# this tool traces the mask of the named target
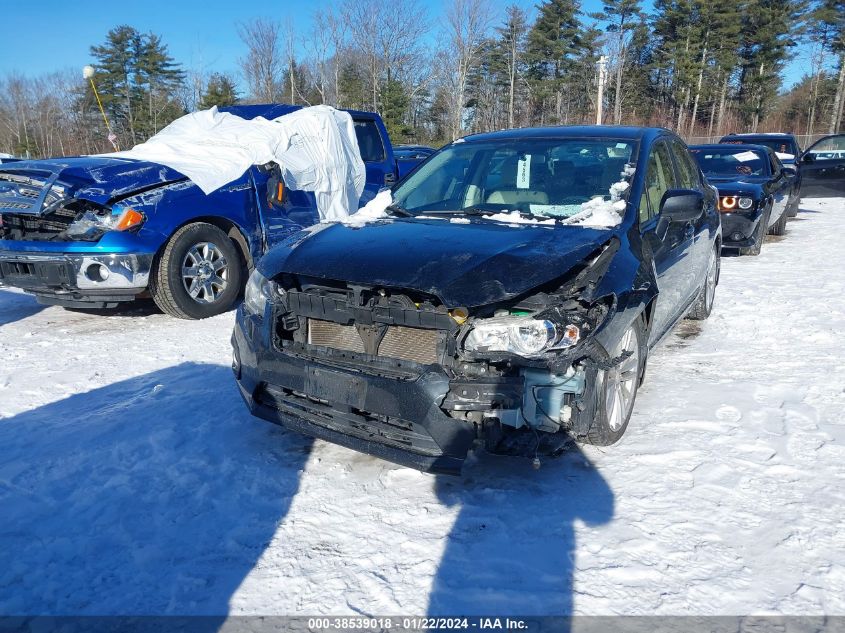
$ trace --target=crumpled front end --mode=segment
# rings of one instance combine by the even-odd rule
[[[31,160],[24,166],[0,170],[0,284],[21,288],[33,294],[43,303],[82,307],[111,307],[120,302],[133,300],[146,289],[156,248],[138,237],[138,232],[146,219],[144,207],[106,199],[101,195],[91,195],[96,169],[91,167],[88,180],[81,180],[72,167]],[[129,194],[124,192],[121,200],[126,200]]]
[[[560,286],[531,294],[506,306],[463,307],[443,305],[436,296],[395,288],[347,284],[287,275],[261,282],[264,289],[248,291],[245,306],[240,309],[233,339],[235,357],[233,366],[242,394],[254,414],[289,428],[424,471],[457,473],[473,443],[480,439],[490,451],[531,456],[560,449],[570,436],[585,433],[595,413],[592,386],[599,363],[606,355],[594,336],[612,310],[607,298],[593,299],[592,294],[620,244],[615,238]],[[537,320],[554,333],[546,346],[533,353],[489,349],[469,342],[480,327],[508,319],[518,324]]]

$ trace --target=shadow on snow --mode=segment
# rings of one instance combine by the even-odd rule
[[[310,452],[310,441],[251,417],[239,396],[229,367],[187,363],[73,396],[0,421],[0,504],[3,516],[0,556],[0,614],[182,614],[227,615],[230,598],[267,547],[298,489],[300,473]],[[214,621],[205,623],[206,631],[216,628]]]
[[[17,292],[11,292],[0,289],[0,326],[7,325],[26,318],[38,313],[46,307],[38,303],[34,297],[30,295]]]
[[[611,489],[596,468],[577,446],[573,445],[560,458],[545,460],[539,472],[531,471],[529,460],[481,454],[477,462],[467,466],[463,479],[439,477],[435,488],[442,503],[461,506],[435,579],[429,601],[428,615],[570,615],[573,610],[575,533],[576,520],[593,527],[608,523],[614,515],[614,497]]]

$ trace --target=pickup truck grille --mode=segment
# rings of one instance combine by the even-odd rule
[[[422,364],[435,364],[438,360],[438,330],[433,330],[400,326],[387,326],[387,331],[378,347],[377,356],[410,361]],[[308,322],[308,343],[319,346],[358,353],[366,352],[363,340],[354,325],[343,325],[328,321],[310,318]]]
[[[2,213],[2,223],[0,223],[0,238],[5,239],[28,240],[48,240],[65,231],[80,213],[78,210],[61,208],[43,216],[25,214],[5,213],[6,206],[0,206],[0,213]]]

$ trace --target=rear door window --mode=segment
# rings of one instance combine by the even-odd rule
[[[354,127],[362,160],[365,162],[382,162],[385,158],[385,152],[381,135],[375,121],[369,120],[354,120]]]

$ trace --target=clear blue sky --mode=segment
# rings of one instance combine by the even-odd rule
[[[236,23],[263,16],[292,19],[297,32],[310,32],[312,12],[317,8],[330,4],[333,0],[265,0],[261,2],[242,2],[228,0],[0,0],[3,10],[3,43],[0,55],[0,74],[15,72],[33,76],[66,69],[80,69],[92,61],[89,51],[90,45],[103,43],[108,30],[118,25],[125,24],[161,35],[172,56],[187,69],[227,72],[237,76],[237,60],[246,52],[236,33]],[[809,55],[800,50],[797,58],[787,67],[785,84],[789,86],[800,78],[809,65]],[[443,0],[431,0],[427,3],[433,22],[440,16]],[[600,0],[583,0],[583,11],[596,11],[600,6]],[[532,11],[536,0],[522,0],[521,5]],[[500,8],[514,0],[494,0],[494,6]]]

